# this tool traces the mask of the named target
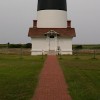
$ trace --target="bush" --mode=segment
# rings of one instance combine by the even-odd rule
[[[83,46],[82,45],[78,45],[74,48],[77,49],[83,49]]]
[[[30,43],[25,44],[23,47],[26,48],[31,48],[32,46],[32,44]]]
[[[21,48],[22,45],[20,44],[11,44],[10,43],[9,48]]]

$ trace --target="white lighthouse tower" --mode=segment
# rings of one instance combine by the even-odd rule
[[[73,28],[71,28],[71,21],[69,20],[67,20],[67,9],[66,0],[38,0],[37,15],[37,20],[34,20],[33,23],[33,28],[30,28],[29,31],[28,36],[30,36],[32,40],[32,47],[31,54],[34,55],[41,55],[43,51],[44,54],[50,54],[50,52],[55,52],[56,55],[60,49],[61,54],[72,54],[72,38],[75,37],[75,29]]]
[[[66,0],[38,0],[38,4],[37,19],[37,27],[40,28],[67,28],[67,23],[66,25],[67,19],[67,11]]]

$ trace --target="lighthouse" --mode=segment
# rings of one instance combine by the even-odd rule
[[[67,5],[66,0],[38,0],[37,11],[37,20],[33,20],[33,27],[29,28],[28,36],[31,37],[32,43],[31,55],[35,55],[48,54],[59,54],[59,51],[62,54],[72,54],[72,38],[76,36],[75,32],[75,28],[71,28],[71,20],[68,20],[67,17]]]
[[[40,28],[66,28],[67,26],[66,22],[67,20],[67,9],[66,0],[38,0],[38,6],[37,11],[38,9],[37,14],[37,27]]]

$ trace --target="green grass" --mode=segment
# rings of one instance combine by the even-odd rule
[[[41,56],[23,56],[23,58],[21,58],[15,55],[0,55],[0,100],[30,100],[32,97],[34,93],[34,91],[36,87],[37,81],[38,83],[39,74],[43,66],[43,63],[44,61]]]
[[[100,100],[100,57],[99,55],[97,59],[91,59],[90,55],[85,55],[87,56],[78,56],[78,58],[77,58],[74,56],[62,56],[62,59],[60,59],[60,63],[62,67],[65,77],[66,81],[68,84],[69,88],[69,92],[73,100]]]

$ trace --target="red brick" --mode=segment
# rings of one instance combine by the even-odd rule
[[[66,85],[63,73],[59,65],[59,63],[56,56],[50,55],[49,55],[46,60],[44,64],[44,66],[40,75],[40,78],[37,88],[33,97],[32,100],[71,100],[71,98],[69,94],[68,93],[68,86]]]

